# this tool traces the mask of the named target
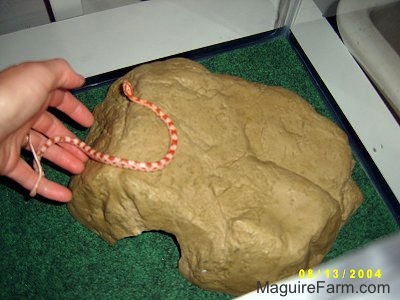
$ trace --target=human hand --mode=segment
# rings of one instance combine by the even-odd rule
[[[26,140],[27,134],[31,135],[32,144],[36,150],[50,137],[58,135],[65,136],[75,136],[55,116],[48,111],[48,107],[53,107],[61,111],[80,124],[87,127],[92,125],[94,118],[90,111],[67,90],[79,87],[84,83],[84,78],[76,73],[65,60],[57,59],[39,62],[28,62],[8,68],[0,72],[0,175],[6,176],[15,181],[25,188],[31,190],[35,184],[38,175],[20,156],[22,147],[28,147]],[[73,145],[55,145],[45,153],[45,157],[54,163],[72,173],[77,174],[83,170],[87,156]],[[73,193],[65,187],[56,183],[43,178],[38,186],[37,193],[49,199],[66,202],[71,199]]]

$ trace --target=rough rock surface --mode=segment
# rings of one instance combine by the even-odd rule
[[[159,172],[149,173],[120,169],[89,161],[83,174],[74,177],[71,183],[74,199],[68,206],[73,216],[110,243],[149,230],[161,230],[175,235],[181,250],[179,269],[183,276],[203,288],[222,291],[236,295],[254,290],[258,281],[274,281],[295,273],[301,268],[311,267],[319,263],[330,248],[340,228],[362,201],[362,195],[350,176],[354,164],[346,135],[329,120],[315,112],[311,106],[297,95],[285,89],[251,83],[239,78],[211,73],[197,63],[182,58],[140,66],[125,76],[133,85],[138,96],[156,103],[175,121],[179,138],[177,154],[170,166]],[[87,138],[87,142],[98,150],[135,160],[154,161],[162,157],[168,147],[168,133],[164,124],[148,109],[129,102],[121,92],[122,77],[112,85],[104,102],[95,108],[96,123]]]

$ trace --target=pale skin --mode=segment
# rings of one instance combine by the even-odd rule
[[[93,124],[94,118],[90,111],[77,99],[68,90],[83,86],[84,78],[75,72],[66,61],[58,59],[38,62],[29,62],[10,67],[0,72],[0,175],[8,177],[16,182],[26,189],[31,190],[35,184],[38,174],[21,157],[21,148],[29,149],[26,137],[29,133],[35,150],[51,136],[75,136],[55,116],[48,111],[48,107],[54,107],[81,125],[87,127]],[[45,153],[44,157],[72,174],[78,174],[82,172],[88,157],[81,151],[73,145],[65,144],[53,146]],[[43,178],[38,186],[37,193],[49,199],[62,202],[69,202],[72,197],[71,190],[59,184]]]

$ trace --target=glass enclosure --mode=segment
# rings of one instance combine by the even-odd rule
[[[398,119],[400,110],[400,89],[397,84],[400,78],[400,61],[399,57],[400,51],[399,33],[400,23],[399,15],[400,11],[400,2],[392,0],[386,0],[382,1],[368,1],[357,3],[354,1],[340,1],[337,10],[337,26],[346,46],[354,56],[382,94],[390,107]]]

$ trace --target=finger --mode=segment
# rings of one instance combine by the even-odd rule
[[[18,128],[26,122],[47,109],[49,103],[52,99],[50,96],[54,94],[56,90],[66,90],[76,88],[80,86],[84,83],[84,78],[73,70],[65,60],[59,59],[39,62],[27,62],[8,68],[0,73],[0,79],[2,82],[2,89],[0,89],[0,97],[6,106],[7,100],[11,102],[3,109],[4,117],[0,125],[5,128],[9,128],[10,133],[13,129]],[[78,121],[85,117],[85,112],[83,117],[78,117]],[[68,95],[66,99],[71,98]]]
[[[44,157],[53,163],[70,172],[74,174],[78,174],[82,172],[85,167],[84,161],[85,161],[89,158],[83,154],[85,158],[84,160],[72,153],[71,153],[69,149],[67,150],[57,145],[54,145],[47,150],[44,154]],[[31,137],[32,143],[37,150],[47,139],[40,134],[34,131],[31,131]],[[74,148],[82,154],[82,152],[73,145],[67,145]],[[27,150],[30,151],[29,147],[26,147]]]
[[[48,81],[51,85],[50,90],[54,90],[59,88],[66,89],[73,89],[82,86],[85,80],[84,77],[75,72],[69,64],[68,62],[62,59],[50,59],[52,60],[43,61],[43,65],[47,68],[49,78],[51,79]]]
[[[57,201],[62,202],[68,202],[72,199],[72,194],[70,190],[63,186],[54,182],[50,181],[46,178],[42,178],[37,189],[37,193],[48,199]],[[20,159],[16,167],[8,174],[6,176],[18,183],[23,187],[28,190],[32,190],[36,182],[38,175],[24,160]]]
[[[64,113],[72,119],[83,126],[89,127],[94,123],[94,118],[92,114],[85,105],[73,96],[69,91],[63,90],[58,90],[53,93],[50,105],[51,106],[56,108]]]
[[[62,59],[50,59],[52,60],[30,62],[26,62],[7,68],[0,74],[7,83],[6,87],[13,91],[14,95],[19,93],[21,99],[26,100],[26,98],[43,94],[58,89],[65,89],[65,90],[77,88],[83,85],[85,81],[85,78],[74,71],[68,63],[68,62]],[[24,88],[20,88],[22,84]]]
[[[39,117],[32,126],[33,129],[39,133],[43,134],[41,142],[34,145],[40,145],[45,142],[46,142],[47,138],[46,137],[62,136],[66,136],[75,137],[75,135],[69,130],[52,114],[46,111],[41,115]],[[62,147],[78,158],[82,161],[86,161],[88,159],[86,155],[80,150],[75,146],[67,144],[63,144]]]

